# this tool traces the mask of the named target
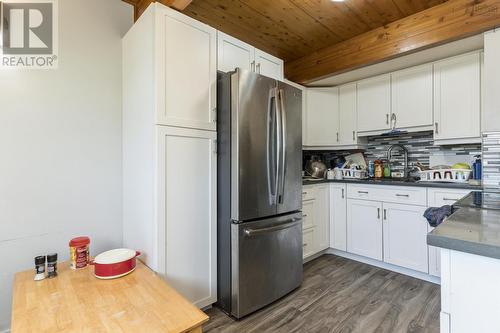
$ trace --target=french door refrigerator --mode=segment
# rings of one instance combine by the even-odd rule
[[[301,195],[302,181],[302,91],[282,82],[246,70],[238,69],[234,72],[218,74],[218,101],[217,105],[218,141],[218,306],[233,317],[240,318],[263,307],[285,295],[300,286],[303,277],[302,258],[302,199]]]

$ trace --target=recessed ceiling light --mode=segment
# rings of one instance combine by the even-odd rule
[[[333,2],[343,2],[346,0],[330,0]]]

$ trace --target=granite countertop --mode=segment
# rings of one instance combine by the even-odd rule
[[[500,259],[500,210],[465,207],[461,207],[453,214],[431,232],[427,236],[427,243],[433,246],[474,254],[493,258]]]
[[[432,182],[408,181],[403,180],[399,179],[386,179],[368,179],[362,180],[354,179],[332,180],[323,179],[321,180],[303,180],[303,185],[311,185],[325,183],[342,183],[355,184],[378,185],[401,186],[427,187],[440,188],[468,189],[477,191],[482,189],[482,186],[478,185],[471,185],[467,183],[454,183]]]

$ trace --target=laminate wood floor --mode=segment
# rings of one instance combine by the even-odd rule
[[[263,309],[239,321],[235,321],[216,308],[206,310],[211,319],[204,328],[204,332],[247,333],[274,332],[279,333],[305,332],[309,333],[322,332],[357,332],[361,333],[382,332],[439,332],[440,287],[434,284],[358,262],[332,255],[324,255],[304,265],[304,280],[302,286],[291,294]]]

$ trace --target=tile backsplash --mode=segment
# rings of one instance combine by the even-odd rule
[[[417,161],[427,166],[442,165],[440,164],[451,165],[459,162],[472,163],[474,155],[481,154],[481,144],[475,144],[451,146],[433,146],[433,131],[420,132],[400,134],[396,136],[372,136],[367,138],[367,142],[366,149],[362,150],[367,160],[383,159],[387,159],[387,149],[394,144],[401,144],[408,150],[409,164],[414,165]],[[333,159],[339,156],[344,156],[357,151],[303,151],[303,157],[304,163],[314,155],[318,156],[326,163],[328,168],[334,167],[333,163]],[[403,153],[398,149],[394,149],[390,167],[394,170],[401,170],[403,167]]]

